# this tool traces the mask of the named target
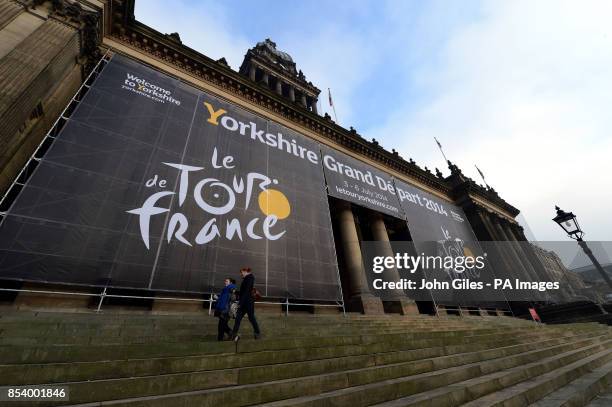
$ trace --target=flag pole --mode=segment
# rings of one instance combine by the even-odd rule
[[[328,88],[328,91],[329,103],[332,108],[334,114],[334,118],[336,123],[339,124],[337,117],[336,111],[332,99],[330,88]]]
[[[487,183],[485,179],[484,175],[480,169],[478,168],[476,164],[475,163],[475,167],[480,175],[485,185],[489,190],[490,188],[490,187]]]
[[[445,155],[444,151],[443,151],[441,143],[439,142],[435,136],[434,135],[434,139],[441,153],[442,154],[445,161],[445,163],[449,161]]]

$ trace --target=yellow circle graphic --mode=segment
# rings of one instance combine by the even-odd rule
[[[290,215],[290,205],[286,196],[280,191],[273,189],[268,189],[261,192],[258,197],[259,206],[262,212],[266,215],[275,215],[279,219],[284,219]]]
[[[475,257],[473,253],[470,248],[464,246],[464,250],[463,248],[464,253],[464,257],[468,257],[473,258]]]

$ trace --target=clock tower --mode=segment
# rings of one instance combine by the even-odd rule
[[[317,114],[317,103],[320,90],[306,79],[301,70],[297,70],[296,65],[291,56],[285,52],[278,50],[275,43],[268,38],[247,51],[239,72],[253,81],[275,92],[300,107]]]

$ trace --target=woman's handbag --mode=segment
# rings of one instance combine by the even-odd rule
[[[257,301],[261,300],[262,297],[259,291],[254,287],[253,287],[251,291],[251,295],[253,299],[253,300]]]

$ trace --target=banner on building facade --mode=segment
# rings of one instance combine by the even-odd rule
[[[319,145],[285,127],[255,115],[136,62],[117,55],[108,63],[40,163],[0,226],[0,278],[86,285],[189,292],[210,292],[218,290],[227,276],[237,278],[240,267],[251,267],[258,287],[264,296],[328,300],[341,300],[340,284]]]
[[[254,272],[259,290],[268,297],[337,301],[342,298],[327,195],[406,221],[416,253],[476,256],[482,251],[461,208],[402,181],[358,159],[318,143],[286,127],[256,115],[118,54],[107,64],[43,158],[0,224],[0,279],[197,293],[217,292],[226,277],[238,278],[238,269],[249,266]],[[454,270],[436,270],[440,278],[452,278]]]
[[[494,269],[487,258],[488,254],[481,247],[463,210],[458,206],[395,178],[394,183],[401,208],[406,215],[409,229],[417,255],[426,256],[435,256],[442,259],[481,259],[487,263],[489,267],[483,268],[476,267],[476,262],[467,261],[473,266],[467,267],[463,264],[457,266],[457,261],[451,261],[448,266],[432,267],[422,270],[427,279],[439,281],[451,281],[457,279],[462,279],[475,283],[482,283],[484,288],[480,299],[485,298],[490,301],[505,301],[504,295],[494,289],[492,284],[495,278]],[[470,305],[473,299],[469,291],[453,290],[431,290],[431,294],[436,302],[449,304]],[[396,245],[395,250],[405,250],[403,245],[401,249]]]

